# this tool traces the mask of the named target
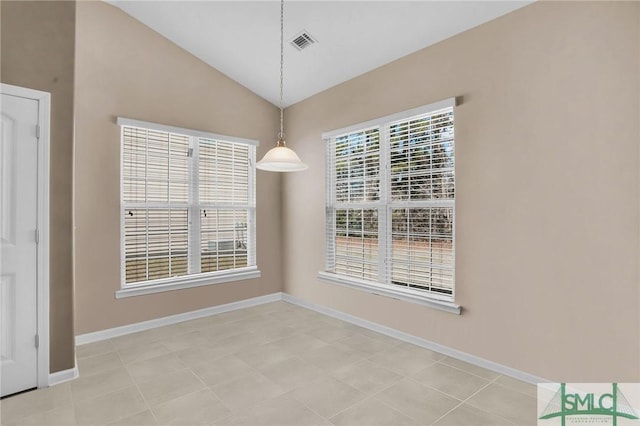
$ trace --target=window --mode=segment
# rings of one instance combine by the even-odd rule
[[[364,288],[379,293],[422,302],[459,313],[459,306],[454,303],[454,252],[455,167],[454,156],[454,99],[445,101],[322,135],[327,140],[326,239],[326,269],[318,277],[332,282]]]
[[[255,146],[258,142],[119,118],[121,129],[122,167],[121,172],[122,288],[116,295],[121,297],[227,281],[257,277],[255,250]]]

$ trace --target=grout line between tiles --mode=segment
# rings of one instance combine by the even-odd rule
[[[329,417],[320,416],[324,419],[332,423],[330,419],[331,418],[333,418],[350,409],[357,405],[362,403],[368,400],[373,398],[374,394],[369,395],[365,394],[366,395],[364,399],[359,400],[345,408],[339,411],[329,418]],[[389,407],[392,408],[394,407]]]
[[[192,366],[187,367],[191,373],[196,376],[196,377],[214,397],[229,411],[225,416],[221,417],[221,419],[230,416],[232,416],[234,412],[232,408],[225,403],[216,393],[212,388],[212,386],[207,385],[198,374],[197,374],[192,370]],[[221,383],[227,383],[233,380],[228,380]],[[249,366],[250,369],[253,369],[253,367]],[[198,392],[201,390],[197,391]]]
[[[421,382],[414,378],[410,376],[405,376],[405,378],[413,382],[422,386],[425,386],[432,390],[433,390],[449,398],[453,399],[457,401],[464,402],[464,400],[458,397],[449,394],[426,383]]]
[[[489,381],[488,382],[463,400],[457,405],[434,421],[434,422],[431,424],[436,423],[450,413],[464,404],[468,401],[474,396],[495,382],[499,376]],[[488,414],[492,414],[494,413],[490,413]],[[483,411],[485,410],[480,410]]]
[[[501,378],[501,377],[505,377],[511,379],[510,377],[502,375],[496,377],[495,382],[496,385],[513,392],[519,393],[518,394],[526,396],[530,398],[536,399],[538,397],[529,394],[520,390],[516,389],[515,388],[508,385],[497,382],[497,380]],[[514,379],[512,380],[516,380],[518,379]],[[530,385],[533,386],[535,385]]]
[[[70,396],[71,404],[71,408],[73,412],[74,422],[75,425],[78,425],[78,421],[76,413],[75,401],[71,387],[71,385],[70,383],[68,387]]]
[[[133,382],[136,389],[145,403],[145,405],[151,414],[156,424],[158,425],[160,424],[153,411],[150,405],[144,396],[144,395],[139,387],[138,383],[133,378],[126,367],[123,362],[123,365],[127,374],[131,380]],[[120,357],[120,353],[116,352],[121,362],[123,361]],[[134,415],[139,414],[139,413],[135,413],[137,414],[132,414]],[[118,419],[116,420],[120,420],[122,419]]]
[[[446,355],[445,357],[437,361],[436,363],[443,365],[447,367],[455,369],[482,379],[487,380],[492,382],[496,380],[497,378],[501,376],[500,374],[496,373],[498,375],[492,379],[478,375],[462,368],[450,365],[442,361],[446,360]],[[480,368],[482,367],[477,367]],[[491,370],[486,370],[489,371]]]

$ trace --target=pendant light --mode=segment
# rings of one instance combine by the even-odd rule
[[[276,146],[268,151],[262,159],[256,164],[256,168],[268,171],[285,172],[289,172],[306,170],[309,167],[303,163],[294,151],[286,147],[285,136],[283,129],[283,74],[284,52],[284,0],[281,0],[280,27],[280,121],[280,131],[277,136]]]

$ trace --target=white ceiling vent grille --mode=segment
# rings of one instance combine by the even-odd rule
[[[317,40],[308,33],[308,32],[304,30],[295,36],[290,40],[290,44],[300,51],[318,42]]]

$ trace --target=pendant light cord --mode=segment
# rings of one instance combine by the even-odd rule
[[[280,132],[278,136],[278,145],[284,145],[285,136],[283,129],[283,75],[284,53],[284,40],[283,42],[284,34],[284,0],[281,0],[280,23],[281,24],[280,29],[281,34],[280,41],[280,106]]]

